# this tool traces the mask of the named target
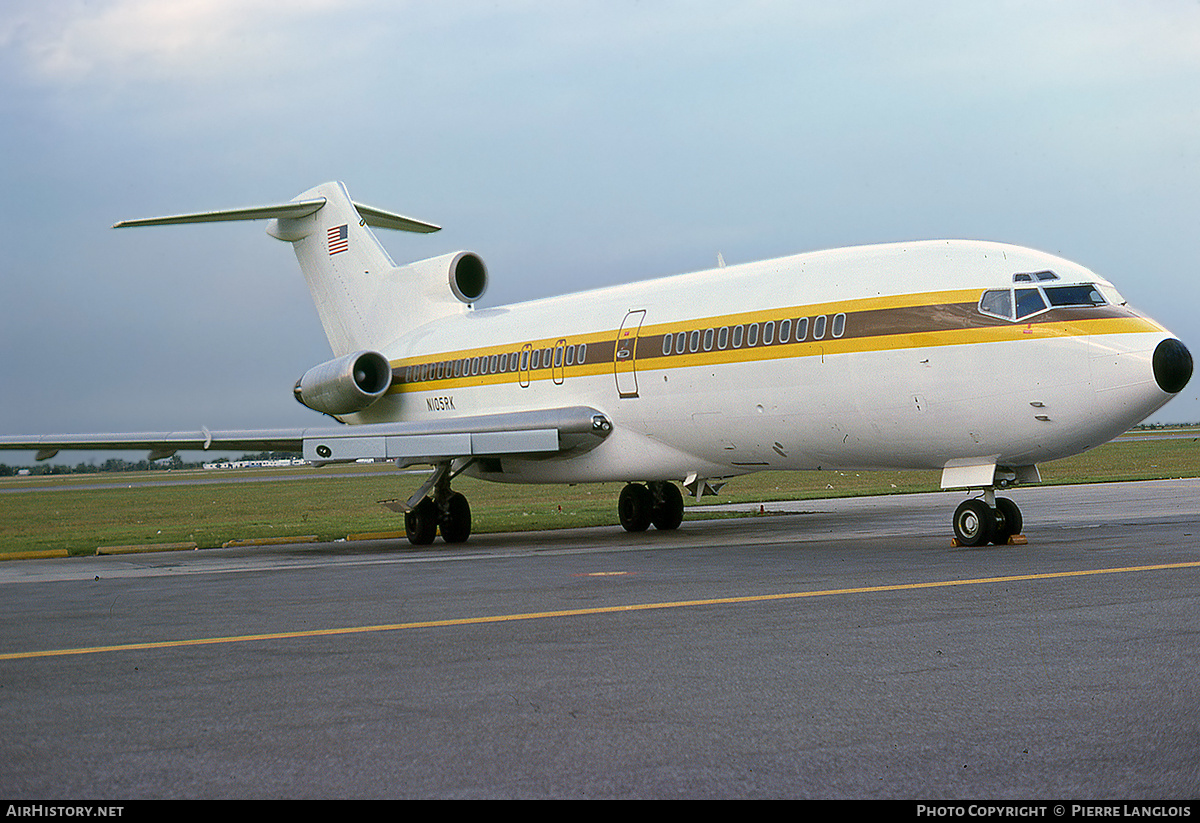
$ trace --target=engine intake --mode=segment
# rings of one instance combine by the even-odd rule
[[[488,280],[487,270],[483,261],[479,256],[469,252],[463,252],[455,255],[449,267],[449,283],[452,292],[457,299],[464,303],[472,303],[480,298],[486,289]]]
[[[372,351],[362,351],[338,358],[311,368],[295,384],[294,395],[301,404],[320,412],[335,416],[353,413],[365,409],[384,395],[390,387],[392,379],[391,365],[382,354]]]

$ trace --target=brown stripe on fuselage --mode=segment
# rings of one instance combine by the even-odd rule
[[[1014,322],[980,313],[977,302],[950,302],[937,304],[868,308],[839,312],[834,304],[824,304],[826,324],[822,339],[813,337],[818,314],[800,314],[805,308],[766,310],[756,317],[747,315],[716,317],[674,323],[665,331],[649,317],[637,341],[634,358],[636,362],[656,362],[661,368],[673,360],[708,355],[743,353],[780,347],[858,339],[962,331],[1021,327],[1121,318],[1141,317],[1124,306],[1056,307]],[[486,379],[518,379],[518,371],[513,367],[497,373],[467,377],[417,380],[405,383],[406,366],[520,351],[528,343],[509,343],[411,359],[393,367],[394,390],[403,385],[422,385],[434,382]],[[564,367],[567,374],[613,365],[618,330],[565,336],[567,344],[587,343],[587,361]],[[741,325],[744,336],[751,325],[758,325],[758,340],[752,347],[744,337],[740,346],[732,345],[733,329]],[[832,336],[833,318],[840,314],[846,315],[842,335]],[[530,373],[531,379],[544,379],[553,369],[541,365]],[[799,320],[808,319],[805,339],[797,341],[795,337]],[[780,324],[790,319],[788,340],[780,341]],[[766,324],[772,324],[772,342],[762,343],[762,333]],[[674,342],[680,334],[686,334],[686,351],[679,351]],[[544,339],[533,347],[553,350],[557,344]],[[724,348],[717,343],[721,328],[729,330]],[[700,344],[694,351],[690,344],[693,331],[700,335]],[[704,335],[711,329],[713,338],[710,348],[704,348]],[[674,340],[668,348],[663,345],[667,335]]]

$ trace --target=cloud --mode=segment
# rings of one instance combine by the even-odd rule
[[[19,4],[9,12],[0,29],[0,46],[15,46],[24,56],[28,73],[39,81],[62,84],[127,77],[170,79],[222,76],[295,55],[299,48],[289,49],[289,39],[299,35],[300,25],[339,10],[349,10],[353,3],[345,0],[292,0],[285,4],[268,0],[116,0],[107,3]]]

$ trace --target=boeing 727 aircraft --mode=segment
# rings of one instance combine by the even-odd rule
[[[682,488],[698,499],[732,477],[762,470],[939,469],[943,487],[977,490],[952,516],[955,539],[968,546],[1005,542],[1022,531],[1022,512],[995,489],[1040,480],[1037,464],[1080,453],[1107,441],[1158,410],[1186,385],[1194,368],[1189,350],[1158,323],[1131,308],[1110,282],[1078,264],[1030,249],[988,242],[926,241],[821,251],[495,308],[474,308],[487,286],[487,268],[478,255],[463,251],[396,267],[369,227],[427,233],[438,226],[353,202],[341,182],[318,186],[284,204],[120,222],[120,227],[266,218],[269,235],[292,244],[335,357],[305,373],[294,386],[296,400],[340,423],[300,429],[3,437],[0,448],[36,450],[42,460],[63,449],[146,449],[154,460],[182,450],[294,450],[317,464],[373,459],[433,467],[427,480],[402,504],[408,538],[414,545],[464,542],[472,531],[470,505],[450,484],[459,473],[509,483],[626,482],[617,505],[620,523],[629,532],[678,528],[684,515]]]

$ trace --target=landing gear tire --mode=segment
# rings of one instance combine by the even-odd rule
[[[995,518],[996,526],[993,536],[993,542],[997,544],[1006,544],[1011,536],[1022,534],[1023,518],[1020,510],[1014,502],[1007,498],[996,498]]]
[[[649,489],[644,485],[636,483],[630,483],[624,487],[619,497],[618,506],[618,514],[621,525],[628,532],[641,532],[646,530],[652,522],[654,501],[653,496]]]
[[[425,497],[410,511],[404,514],[406,535],[410,543],[415,546],[422,546],[431,544],[436,536],[438,525],[438,513],[436,504],[431,498]]]
[[[956,539],[961,546],[974,547],[985,545],[991,541],[996,531],[997,516],[994,510],[981,500],[971,499],[960,504],[956,510],[953,520],[953,528]]]
[[[657,530],[676,530],[680,525],[684,515],[684,503],[682,494],[677,486],[670,482],[657,482],[649,485],[653,500],[651,520]]]
[[[471,531],[471,513],[469,503],[463,494],[455,492],[448,499],[439,521],[442,538],[447,543],[454,544],[466,542]]]

